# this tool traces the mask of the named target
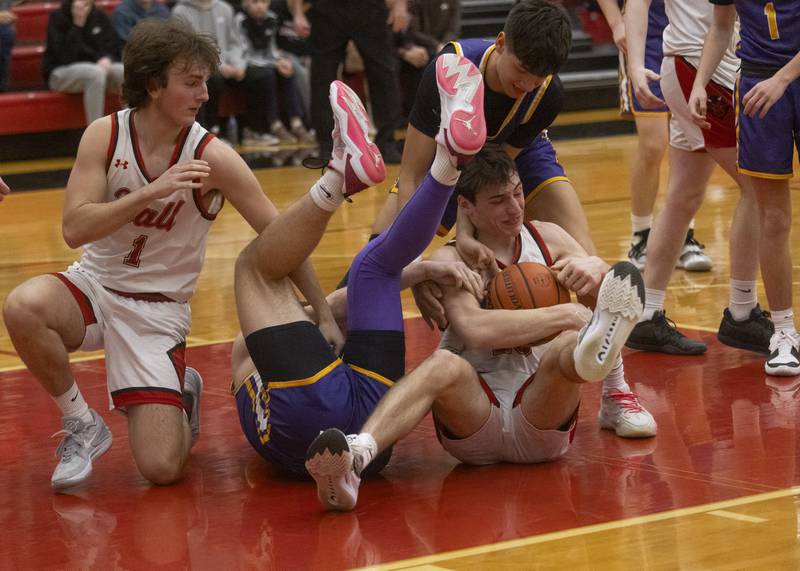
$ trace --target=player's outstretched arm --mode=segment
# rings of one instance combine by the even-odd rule
[[[659,80],[658,74],[646,68],[644,62],[645,43],[648,21],[648,12],[650,5],[650,0],[629,0],[626,4],[624,20],[627,42],[629,75],[637,97],[644,107],[651,108],[662,106],[664,102],[653,94],[648,85],[649,81]]]
[[[208,177],[210,169],[206,161],[193,161],[171,167],[154,182],[109,202],[106,201],[107,186],[106,165],[109,140],[111,135],[111,117],[102,117],[88,126],[81,140],[77,156],[67,184],[62,215],[62,233],[68,246],[76,248],[109,235],[130,221],[146,206],[155,199],[170,195],[177,190],[198,188],[203,184],[197,181]]]
[[[734,33],[736,16],[735,5],[730,5],[715,5],[713,9],[713,16],[711,26],[706,37],[700,62],[688,103],[691,115],[694,122],[703,129],[710,129],[710,123],[706,120],[707,98],[706,87],[720,63]]]

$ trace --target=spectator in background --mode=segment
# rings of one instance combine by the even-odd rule
[[[271,143],[279,142],[283,143],[314,142],[303,123],[303,110],[300,97],[296,87],[293,62],[277,50],[276,38],[279,21],[277,15],[269,9],[271,0],[244,0],[242,4],[243,12],[235,15],[243,41],[246,70],[244,82],[247,93],[248,127],[244,133],[244,140]],[[288,120],[289,130],[278,116],[278,103]]]
[[[165,19],[169,18],[170,13],[167,7],[161,3],[151,0],[123,0],[114,10],[112,16],[112,22],[116,33],[123,43],[127,41],[129,35],[132,29],[141,19],[148,18],[156,18]]]
[[[274,0],[269,8],[278,16],[279,23],[276,41],[278,47],[288,59],[292,61],[294,69],[295,84],[301,98],[306,126],[310,126],[311,110],[310,103],[311,99],[310,90],[310,49],[307,38],[299,36],[295,30],[292,15],[286,0]]]
[[[219,115],[219,105],[223,89],[226,83],[234,84],[244,81],[246,74],[246,67],[241,36],[234,18],[234,11],[231,5],[221,0],[180,0],[172,11],[172,15],[187,22],[198,32],[209,34],[214,38],[219,48],[221,62],[218,72],[212,75],[207,82],[208,92],[208,99],[198,115],[198,123],[216,135],[221,135]]]
[[[61,7],[50,14],[47,31],[47,43],[42,66],[45,83],[51,90],[66,93],[83,93],[84,108],[87,124],[103,116],[105,111],[106,89],[119,93],[123,78],[123,65],[119,61],[119,40],[115,34],[110,18],[102,11],[95,8],[93,0],[63,0]]]
[[[375,124],[378,130],[375,140],[386,163],[399,163],[401,156],[394,137],[394,131],[399,122],[401,109],[392,35],[405,29],[408,24],[407,0],[313,0],[307,17],[301,0],[288,0],[293,15],[296,32],[302,37],[308,36],[311,50],[311,102],[312,122],[320,145],[320,159],[326,161],[331,157],[333,119],[328,100],[329,86],[337,77],[338,70],[344,59],[347,42],[352,39],[363,58]]]
[[[0,0],[0,92],[6,91],[8,84],[8,72],[11,60],[11,51],[15,42],[15,22],[17,18],[15,14],[11,11],[12,4],[12,0]]]
[[[398,63],[398,74],[402,97],[403,116],[407,118],[413,105],[416,92],[424,70],[428,63],[444,46],[448,42],[457,38],[460,32],[460,0],[410,0],[409,5],[411,20],[407,29],[395,35]]]

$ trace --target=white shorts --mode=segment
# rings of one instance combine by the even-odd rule
[[[489,418],[479,430],[471,436],[461,439],[449,439],[437,428],[439,439],[446,451],[463,463],[475,465],[485,465],[503,462],[522,463],[535,463],[552,461],[565,454],[571,441],[578,415],[574,415],[568,430],[540,430],[533,426],[524,416],[520,406],[510,407],[492,404]]]
[[[85,270],[76,261],[65,271],[55,275],[67,286],[80,307],[86,328],[85,336],[79,350],[86,351],[105,349],[106,367],[110,409],[136,404],[168,404],[183,408],[181,397],[185,368],[185,339],[189,331],[191,316],[189,304],[169,301],[158,302],[137,300],[110,292],[101,285],[93,275]]]
[[[660,83],[663,96],[671,112],[669,128],[670,134],[670,146],[683,150],[691,152],[705,149],[705,142],[701,128],[693,122],[690,112],[688,102],[684,95],[678,80],[675,67],[675,58],[671,56],[665,56],[662,62]]]

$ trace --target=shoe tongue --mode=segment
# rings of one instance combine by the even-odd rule
[[[82,428],[83,422],[79,417],[63,417],[62,420],[62,425],[64,429],[73,432],[77,432]]]

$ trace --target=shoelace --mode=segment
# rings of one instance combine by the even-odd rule
[[[675,322],[669,318],[667,318],[665,312],[660,312],[660,316],[666,324],[669,332],[669,337],[674,338],[676,337],[681,339],[686,337],[677,330],[677,326]]]
[[[706,246],[698,242],[694,237],[694,233],[692,228],[687,234],[687,238],[685,242],[685,245],[691,246],[693,251],[702,252]]]
[[[64,428],[54,433],[51,437],[52,438],[63,434],[64,436],[56,449],[55,456],[60,458],[64,462],[69,462],[71,459],[73,454],[77,451],[79,444],[76,439],[77,437],[77,432],[68,428]]]
[[[646,247],[650,231],[650,229],[647,229],[634,233],[634,236],[638,236],[640,238],[638,242],[632,243],[628,253],[628,257],[637,257],[641,255]]]
[[[789,354],[797,346],[798,342],[797,336],[789,334],[784,331],[780,331],[776,339],[770,341],[770,352],[778,350],[778,355],[781,356]]]
[[[627,412],[643,412],[643,408],[639,402],[637,394],[626,392],[607,393],[605,396],[612,399]]]

